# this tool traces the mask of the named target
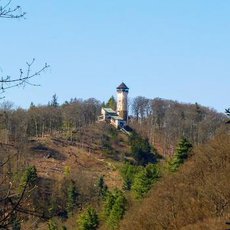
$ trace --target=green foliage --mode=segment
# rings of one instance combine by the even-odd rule
[[[117,197],[115,201],[111,211],[109,217],[107,221],[108,227],[109,225],[111,229],[118,229],[120,220],[121,220],[125,212],[125,197],[120,195],[120,196]]]
[[[179,143],[175,153],[172,159],[169,163],[169,170],[173,172],[177,171],[177,170],[181,164],[183,164],[186,159],[187,159],[188,155],[192,148],[192,144],[185,138],[182,138]]]
[[[153,183],[157,181],[159,179],[160,175],[160,174],[159,170],[157,166],[153,164],[150,164],[145,167],[145,168],[143,167],[136,175],[134,179],[133,185],[132,189],[137,199],[138,198],[142,198],[150,189]]]
[[[97,229],[98,224],[99,224],[98,216],[95,209],[90,207],[85,211],[85,212],[81,214],[77,222],[77,223],[79,227],[78,229],[81,230],[93,230]]]
[[[124,182],[123,184],[123,188],[126,190],[131,190],[132,185],[135,177],[137,173],[141,170],[141,167],[138,167],[134,165],[132,165],[129,163],[125,163],[122,167],[120,171],[122,177]]]
[[[58,227],[55,221],[51,219],[48,221],[48,230],[58,230]]]
[[[76,202],[78,194],[76,188],[76,187],[73,181],[72,180],[68,186],[67,191],[67,209],[68,215],[72,215],[73,210],[76,204]]]
[[[106,195],[105,201],[104,203],[103,216],[106,218],[109,216],[115,201],[115,198],[113,193],[109,191],[108,191]]]
[[[106,196],[108,189],[108,188],[104,181],[104,177],[102,176],[101,176],[98,181],[97,186],[99,190],[99,196],[103,198]]]
[[[109,100],[108,101],[105,106],[114,110],[116,110],[116,104],[117,104],[115,99],[114,96],[111,96]]]
[[[23,190],[26,185],[32,186],[33,185],[34,185],[38,178],[37,173],[36,167],[35,166],[31,166],[27,168],[24,173],[21,179],[20,188],[20,190]]]
[[[109,229],[116,229],[119,227],[119,223],[123,216],[125,212],[126,200],[124,195],[120,190],[116,190],[113,192],[108,192],[105,199],[104,206],[103,215],[106,221],[106,223]]]
[[[64,175],[67,177],[69,177],[71,173],[71,170],[70,166],[65,166],[64,171]]]
[[[146,165],[150,159],[151,161],[153,156],[153,155],[151,152],[151,147],[148,141],[148,139],[144,138],[141,137],[141,136],[134,132],[130,137],[131,152],[134,158],[139,165]]]

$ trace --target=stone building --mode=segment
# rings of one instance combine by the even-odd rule
[[[117,88],[117,111],[112,110],[114,109],[108,108],[102,108],[101,112],[101,116],[99,116],[99,121],[106,121],[117,128],[123,128],[127,125],[128,117],[128,96],[129,88],[122,82]]]

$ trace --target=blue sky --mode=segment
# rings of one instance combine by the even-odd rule
[[[0,75],[17,75],[19,69],[24,66],[26,61],[36,58],[34,69],[38,69],[45,61],[52,66],[38,78],[33,81],[42,85],[41,87],[27,87],[23,89],[12,89],[6,93],[6,99],[26,108],[33,102],[37,104],[45,104],[51,100],[52,95],[56,93],[60,103],[75,97],[84,99],[94,97],[105,102],[110,96],[116,93],[115,88],[123,81],[130,87],[130,97],[143,96],[150,98],[159,97],[191,103],[197,102],[223,112],[225,108],[230,107],[229,93],[230,79],[230,0],[187,0],[164,0],[83,0],[55,1],[35,0],[31,1],[13,0],[14,5],[21,5],[27,13],[26,19],[14,20],[0,19],[0,44],[1,48],[0,57]]]

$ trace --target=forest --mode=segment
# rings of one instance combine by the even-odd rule
[[[129,101],[129,111],[128,124],[129,132],[125,133],[106,122],[99,122],[98,118],[102,107],[109,107],[116,110],[116,101],[113,96],[106,102],[102,102],[94,98],[85,99],[75,98],[60,103],[56,94],[46,104],[40,105],[32,102],[28,109],[18,107],[4,99],[6,91],[20,87],[34,87],[39,86],[32,81],[50,67],[47,63],[33,71],[35,60],[25,62],[27,67],[20,69],[17,76],[4,75],[1,71],[0,136],[0,229],[21,230],[29,230],[33,229],[44,230],[116,230],[120,229],[135,230],[157,230],[230,229],[230,107],[221,113],[211,108],[195,103],[184,103],[172,100],[160,98],[147,98],[139,95]],[[11,0],[0,1],[0,19],[12,20],[25,18],[26,12],[19,6],[13,6]]]
[[[229,173],[229,127],[227,115],[197,104],[187,104],[159,98],[149,99],[140,96],[133,99],[130,103],[131,114],[129,118],[129,126],[133,129],[132,134],[128,136],[106,123],[98,123],[97,119],[102,106],[111,106],[117,104],[112,96],[106,104],[92,98],[86,100],[74,98],[59,105],[57,94],[53,96],[47,105],[36,105],[32,103],[29,109],[16,108],[9,102],[2,103],[0,108],[1,126],[0,133],[1,151],[0,160],[1,164],[0,225],[1,229],[134,229],[133,224],[135,220],[135,229],[202,229],[202,226],[212,226],[217,229],[228,221],[230,190],[227,182]]]

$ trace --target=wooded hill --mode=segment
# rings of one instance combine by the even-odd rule
[[[97,117],[103,104],[92,98],[87,100],[73,99],[59,105],[55,94],[51,101],[46,105],[31,105],[28,110],[13,108],[10,103],[2,104],[0,112],[0,140],[1,144],[0,165],[1,180],[0,199],[0,228],[29,229],[116,229],[134,229],[131,223],[135,220],[136,229],[179,229],[186,226],[194,227],[209,224],[216,226],[226,220],[229,209],[229,185],[227,185],[227,176],[229,172],[229,132],[225,123],[227,116],[206,107],[196,104],[184,104],[169,100],[159,99],[149,99],[142,97],[135,98],[130,106],[133,112],[129,120],[129,124],[134,130],[130,137],[125,135],[106,123],[97,123]]]

